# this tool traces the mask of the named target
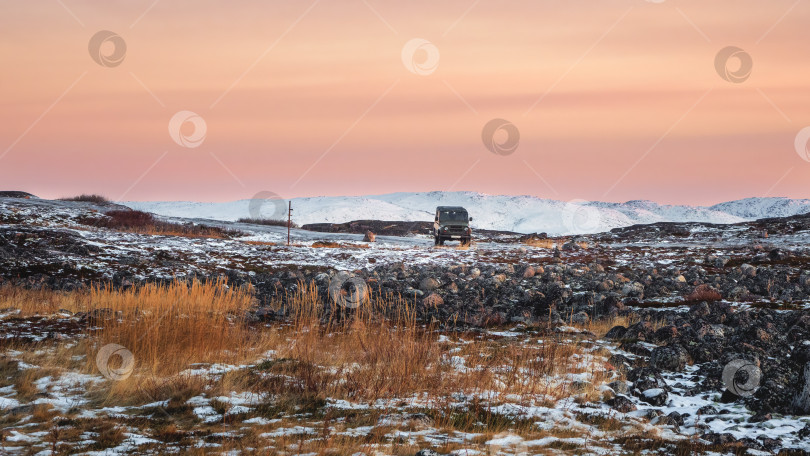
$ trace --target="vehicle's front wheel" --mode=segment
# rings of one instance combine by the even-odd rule
[[[439,245],[440,241],[438,236],[434,236],[434,246]]]

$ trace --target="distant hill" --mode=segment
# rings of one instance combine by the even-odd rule
[[[572,203],[528,196],[489,195],[472,192],[417,192],[366,196],[310,197],[293,199],[293,220],[300,225],[312,223],[342,223],[354,220],[389,220],[432,221],[434,208],[439,205],[460,205],[466,207],[473,218],[473,228],[501,230],[525,233],[546,232],[551,235],[600,232],[631,225],[667,221],[691,221],[724,224],[769,217],[779,217],[810,213],[810,200],[781,198],[749,198],[710,206],[664,205],[649,201],[634,200],[623,203],[591,202]],[[269,200],[263,204],[254,204],[251,214],[251,199],[223,203],[181,202],[124,202],[129,207],[166,216],[234,221],[240,218],[254,216],[257,209],[264,218],[286,218],[286,202]]]

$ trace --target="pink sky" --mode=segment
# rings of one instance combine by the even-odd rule
[[[496,194],[529,194],[547,198],[619,201],[648,198],[662,203],[708,204],[751,196],[810,197],[810,162],[801,159],[793,144],[798,132],[810,123],[810,3],[791,1],[492,1],[300,0],[226,2],[178,0],[110,1],[69,0],[32,2],[12,0],[0,6],[2,70],[0,74],[0,188],[25,190],[46,198],[98,192],[114,199],[222,201],[249,198],[263,190],[285,197],[372,194],[401,191],[468,190]],[[488,152],[481,139],[482,127],[493,118],[507,119],[520,130],[520,145],[512,155],[502,156]],[[172,141],[167,125],[174,114],[183,110],[195,112],[206,121],[206,137],[198,148],[185,148]],[[116,32],[127,44],[125,60],[115,68],[98,65],[87,52],[89,39],[100,30]],[[753,59],[753,72],[743,83],[727,82],[715,70],[715,55],[731,45],[744,49]],[[414,37],[430,41],[440,53],[436,70],[422,76],[408,70],[401,57],[403,46]]]

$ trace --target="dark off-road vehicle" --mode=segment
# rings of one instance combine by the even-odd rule
[[[436,210],[434,225],[434,245],[443,245],[446,240],[459,240],[462,245],[469,245],[471,241],[471,230],[469,223],[472,219],[465,208],[457,206],[438,206]]]

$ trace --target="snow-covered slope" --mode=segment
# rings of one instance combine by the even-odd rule
[[[749,198],[728,202],[718,204],[711,207],[711,209],[723,212],[747,219],[755,219],[771,217],[785,217],[794,215],[803,214],[810,212],[810,200],[806,199],[792,199],[776,197],[771,197],[767,198]]]
[[[662,205],[649,201],[633,201],[618,203],[573,201],[567,202],[524,196],[488,195],[471,192],[422,192],[418,193],[397,193],[369,196],[325,197],[296,198],[292,200],[293,220],[299,224],[327,222],[336,223],[362,219],[393,220],[431,220],[436,206],[443,205],[458,205],[466,207],[473,219],[473,228],[505,230],[527,233],[546,232],[552,235],[599,232],[634,224],[667,221],[692,221],[716,223],[732,223],[766,217],[787,216],[810,212],[810,200],[795,200],[784,198],[751,198],[708,206]],[[124,204],[135,209],[147,211],[166,216],[232,221],[245,217],[286,219],[287,201],[259,198],[222,203],[180,202],[128,202]]]

